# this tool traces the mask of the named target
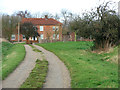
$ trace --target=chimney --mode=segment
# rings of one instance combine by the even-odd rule
[[[47,20],[48,19],[48,15],[45,15],[45,19]]]

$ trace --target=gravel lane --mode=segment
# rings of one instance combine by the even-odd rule
[[[43,52],[45,57],[49,63],[48,68],[48,72],[46,80],[46,82],[43,87],[44,88],[70,88],[70,81],[71,81],[69,72],[65,65],[64,64],[56,55],[49,51],[48,51],[41,47],[36,45],[34,45],[35,47]]]
[[[26,55],[24,61],[22,61],[20,65],[8,76],[5,80],[3,80],[2,84],[2,88],[19,88],[22,83],[26,80],[29,75],[31,71],[34,67],[36,63],[34,62],[38,59],[42,60],[42,55],[39,53],[34,52],[30,46],[28,45],[24,45],[26,50]]]

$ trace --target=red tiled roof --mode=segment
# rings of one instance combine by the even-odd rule
[[[52,18],[47,18],[49,19],[43,18],[23,18],[21,22],[22,23],[26,22],[30,22],[35,25],[53,25],[62,24],[62,23]]]

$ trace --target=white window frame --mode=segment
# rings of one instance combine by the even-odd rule
[[[34,37],[32,37],[32,40],[34,40]]]
[[[22,39],[25,40],[26,40],[26,37],[25,36],[26,35],[21,35],[24,37],[25,37],[25,38]]]
[[[15,40],[16,39],[16,35],[14,34],[13,34],[11,36],[11,40],[13,40]],[[13,38],[13,35],[14,35],[14,39]]]
[[[53,26],[53,30],[54,32],[56,28],[54,27],[56,26]]]
[[[35,40],[37,40],[37,37],[35,37]]]
[[[58,31],[59,30],[59,26],[56,26],[56,30]]]
[[[40,26],[40,31],[44,31],[44,27],[42,26]]]
[[[41,39],[44,39],[44,35],[42,33],[40,36]],[[42,36],[42,37],[41,38],[41,36]]]
[[[59,34],[57,34],[57,39],[59,39]]]
[[[53,39],[55,39],[55,35],[57,34],[53,34]]]

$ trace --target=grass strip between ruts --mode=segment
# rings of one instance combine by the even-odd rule
[[[48,61],[44,60],[42,60],[42,61],[37,59],[36,62],[36,64],[34,68],[27,79],[26,80],[21,86],[20,88],[42,88],[44,81],[45,83],[46,74],[47,76],[48,65]]]

